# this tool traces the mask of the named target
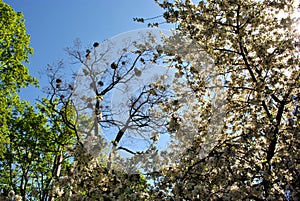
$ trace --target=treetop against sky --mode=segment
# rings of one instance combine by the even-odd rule
[[[35,60],[36,56],[30,56],[29,39],[21,16],[1,1],[2,24],[9,34],[2,35],[0,91],[8,96],[1,96],[0,175],[0,194],[8,199],[59,200],[256,200],[300,200],[299,139],[300,127],[299,114],[300,102],[299,37],[295,1],[290,0],[274,1],[269,0],[261,1],[244,0],[184,1],[152,1],[156,7],[145,16],[149,10],[126,5],[119,7],[110,3],[87,2],[49,1],[46,5],[34,0],[29,4],[22,2],[11,2],[14,8],[20,6],[29,17],[26,25],[36,54],[43,53],[38,57],[43,65],[33,65],[33,76],[37,69],[42,71],[43,97],[33,104],[21,100],[18,94],[18,88],[35,81],[29,76],[26,61]],[[143,27],[132,32],[129,24],[111,25],[123,21],[128,14],[132,20],[160,27],[146,30],[146,24],[132,24]],[[68,55],[62,60],[55,61],[52,57],[61,54],[52,45],[60,45]],[[107,33],[110,29],[119,33],[114,37],[99,38],[99,34]],[[174,27],[173,32],[163,29],[164,24]],[[138,1],[136,5],[145,6],[142,1]],[[31,95],[31,88],[24,94]],[[168,34],[161,37],[160,31]],[[67,5],[70,11],[65,13]],[[69,40],[74,42],[70,47]],[[52,51],[44,52],[44,48]],[[36,31],[43,34],[35,35]]]

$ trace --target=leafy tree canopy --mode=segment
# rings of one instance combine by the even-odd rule
[[[11,189],[25,199],[42,200],[209,200],[300,200],[299,160],[300,124],[299,33],[296,28],[297,20],[293,14],[298,5],[292,0],[273,1],[237,0],[192,1],[188,0],[154,1],[164,10],[163,17],[166,22],[175,24],[174,33],[155,49],[149,44],[145,45],[134,42],[135,49],[129,53],[125,47],[113,62],[104,59],[111,46],[104,48],[97,43],[85,51],[77,40],[74,48],[66,48],[70,56],[84,68],[76,76],[83,77],[82,90],[76,91],[76,85],[69,83],[59,73],[62,63],[56,67],[48,66],[49,85],[47,97],[42,99],[35,108],[19,100],[17,93],[20,88],[35,82],[24,65],[32,51],[29,47],[29,37],[26,33],[22,14],[14,12],[8,5],[1,3],[1,45],[0,68],[1,72],[0,89],[5,95],[0,98],[1,125],[0,136],[0,192],[13,199],[20,198],[7,192]],[[164,83],[162,78],[139,90],[126,104],[130,115],[124,119],[114,119],[114,111],[110,106],[110,91],[134,77],[140,77],[145,72],[147,63],[158,64],[176,71],[172,85]],[[147,134],[150,127],[157,131],[150,137],[151,145],[148,150],[136,152],[123,147],[121,143],[132,127],[140,134]],[[172,138],[169,153],[161,153],[156,148],[156,142],[161,134],[169,134]],[[134,169],[134,175],[114,167],[137,162],[145,166],[142,173]],[[103,149],[104,143],[101,137],[104,131],[114,136],[109,151]],[[173,162],[154,169],[152,161],[166,160],[173,156],[177,158]],[[128,160],[119,159],[119,150],[128,152],[134,156]],[[137,17],[136,21],[144,22],[148,20]],[[97,65],[108,66],[99,71]],[[102,153],[93,155],[94,148]],[[79,107],[74,103],[79,98]],[[80,109],[89,111],[80,114]],[[161,24],[154,21],[153,26]]]
[[[1,128],[0,135],[0,142],[7,140],[8,133],[7,132],[7,122],[11,121],[12,113],[12,109],[17,107],[20,103],[19,98],[17,94],[18,90],[22,87],[26,87],[29,83],[36,83],[36,79],[30,76],[27,68],[24,63],[28,62],[28,57],[32,52],[32,48],[29,47],[29,41],[30,37],[26,32],[24,21],[23,14],[15,11],[8,5],[1,1],[0,4],[0,24],[1,28],[0,33],[0,89],[1,93],[0,102],[0,115]],[[1,154],[4,146],[0,143],[0,152]]]
[[[37,80],[32,78],[29,74],[28,68],[24,64],[24,62],[29,62],[28,55],[33,53],[33,49],[29,47],[30,40],[30,36],[26,32],[26,28],[24,22],[24,17],[22,13],[14,11],[10,6],[5,3],[1,1],[0,4],[0,24],[1,28],[0,41],[0,61],[1,83],[1,89],[8,89],[13,92],[21,87],[24,87],[30,83],[32,83]]]

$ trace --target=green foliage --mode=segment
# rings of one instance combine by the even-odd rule
[[[29,84],[37,84],[36,79],[30,76],[28,69],[25,65],[28,60],[28,55],[33,52],[29,45],[29,36],[26,32],[22,13],[15,12],[10,6],[1,1],[0,4],[0,23],[1,27],[0,36],[0,90],[1,94],[0,101],[0,123],[1,127],[0,134],[0,191],[5,197],[10,189],[23,198],[23,200],[31,198],[42,200],[46,200],[51,196],[52,180],[63,170],[69,167],[70,162],[66,149],[67,145],[73,144],[75,135],[64,125],[62,125],[62,117],[58,118],[53,118],[54,112],[49,105],[48,113],[38,111],[43,111],[47,102],[43,105],[39,105],[39,109],[35,108],[25,101],[21,101],[18,93],[20,88],[25,87]],[[67,110],[66,115],[70,115]]]
[[[5,189],[12,190],[17,194],[27,198],[32,197],[39,200],[43,200],[51,195],[52,183],[54,178],[55,178],[64,174],[59,173],[70,167],[70,157],[66,149],[76,140],[75,135],[64,124],[58,123],[63,121],[48,116],[40,112],[36,112],[34,108],[25,102],[22,102],[17,109],[13,111],[12,121],[8,124],[9,130],[9,142],[5,143],[6,152],[4,152],[4,156],[0,162],[1,169],[0,188]],[[42,109],[44,106],[38,106]],[[52,125],[51,120],[54,120]]]
[[[4,147],[2,143],[8,140],[7,138],[9,134],[7,133],[8,129],[7,124],[11,120],[12,116],[12,109],[20,104],[19,99],[17,93],[20,87],[24,87],[31,83],[36,83],[36,80],[30,76],[27,68],[24,64],[24,62],[28,62],[28,55],[32,53],[32,50],[29,46],[29,36],[26,32],[24,21],[22,13],[18,13],[13,10],[10,6],[1,1],[0,4],[0,24],[1,28],[0,35],[0,89],[1,93],[0,102],[0,120],[1,124],[0,139],[0,156],[4,151]]]
[[[72,86],[68,84],[65,89],[65,80],[58,78],[56,74],[51,76],[49,96],[43,99],[34,107],[25,101],[21,101],[18,93],[21,87],[25,87],[29,84],[37,84],[36,79],[30,76],[25,63],[29,62],[28,57],[33,51],[29,46],[29,36],[26,32],[22,13],[16,12],[7,4],[0,2],[0,21],[1,25],[0,38],[0,89],[1,93],[0,102],[0,123],[1,127],[0,134],[0,200],[3,195],[6,199],[19,200],[54,200],[55,198],[64,200],[69,199],[82,199],[91,200],[98,199],[109,200],[122,199],[139,200],[144,194],[147,186],[146,180],[139,175],[131,176],[125,173],[108,171],[104,159],[100,158],[101,164],[91,155],[83,145],[84,136],[77,129],[87,130],[83,126],[94,125],[90,117],[79,116],[82,121],[89,121],[85,123],[78,120],[77,112],[72,102]],[[100,157],[104,157],[105,153],[100,153]],[[103,98],[99,94],[97,98]],[[97,142],[101,143],[100,137]],[[94,47],[99,46],[94,43]]]
[[[24,17],[22,13],[14,11],[10,6],[5,3],[1,1],[0,4],[0,23],[1,27],[0,40],[0,65],[1,79],[0,86],[2,90],[6,89],[12,92],[14,92],[21,87],[24,87],[31,83],[34,83],[36,80],[32,78],[29,74],[28,68],[24,64],[24,62],[28,62],[28,55],[33,53],[33,49],[29,47],[30,40],[30,36],[26,32],[26,28],[24,22]]]
[[[176,23],[176,28],[172,36],[165,41],[164,48],[160,46],[149,61],[159,63],[159,58],[167,58],[161,63],[177,69],[173,86],[165,86],[161,80],[151,84],[149,90],[142,93],[147,99],[142,99],[132,102],[145,104],[153,98],[152,106],[157,103],[155,116],[169,118],[168,124],[156,124],[163,127],[153,134],[153,142],[146,155],[121,147],[119,143],[127,128],[131,126],[138,128],[139,124],[129,124],[129,120],[136,119],[134,115],[129,117],[126,125],[117,126],[118,134],[112,141],[112,150],[126,150],[146,166],[154,172],[144,173],[147,178],[138,172],[131,174],[113,168],[119,164],[110,165],[111,159],[104,150],[104,142],[99,133],[98,124],[119,125],[110,118],[109,109],[100,119],[100,102],[105,103],[106,94],[124,80],[126,73],[134,72],[137,77],[141,72],[135,67],[136,61],[147,62],[141,57],[145,50],[136,50],[137,56],[132,65],[126,70],[127,60],[122,61],[123,54],[117,63],[111,63],[114,68],[104,69],[112,72],[107,79],[98,80],[91,70],[98,61],[96,53],[97,43],[87,53],[87,58],[83,57],[85,51],[68,49],[69,54],[86,67],[84,74],[92,78],[91,91],[94,98],[86,98],[80,107],[89,109],[90,113],[79,114],[73,102],[75,98],[74,87],[61,78],[54,69],[50,75],[50,85],[47,98],[43,98],[35,107],[19,99],[18,92],[20,88],[37,82],[30,75],[25,65],[32,50],[29,46],[29,37],[26,33],[23,16],[4,3],[0,3],[1,28],[0,55],[0,126],[0,191],[7,197],[7,192],[11,190],[25,199],[40,200],[248,200],[299,200],[300,195],[299,184],[299,133],[300,129],[299,112],[300,87],[299,68],[299,34],[295,32],[294,21],[291,14],[294,10],[293,1],[257,1],[247,0],[243,1],[221,0],[192,2],[176,0],[158,3],[165,11],[163,15],[167,23]],[[161,132],[172,133],[173,143],[170,147],[172,156],[177,157],[174,150],[179,150],[181,156],[172,164],[157,168],[152,167],[151,162],[160,159],[155,144]],[[212,102],[211,89],[216,89],[215,93],[221,95]],[[159,97],[167,89],[173,95]],[[213,114],[219,109],[224,110],[218,118]],[[92,152],[96,143],[96,151],[104,151],[93,156]],[[186,147],[177,146],[176,142],[185,142]],[[137,107],[133,104],[131,110],[138,111]],[[136,18],[135,21],[144,22],[144,19]],[[149,156],[149,158],[138,159],[143,156]],[[277,16],[283,12],[286,16]],[[90,61],[95,56],[95,62]]]

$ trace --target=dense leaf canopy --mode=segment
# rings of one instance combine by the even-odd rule
[[[0,1],[0,47],[0,90],[2,95],[0,99],[0,195],[13,200],[212,200],[300,200],[300,194],[300,143],[300,107],[299,30],[295,13],[299,5],[291,0],[274,1],[270,0],[228,0],[200,1],[180,0],[157,2],[162,9],[164,22],[175,24],[171,37],[166,37],[163,45],[151,46],[152,38],[144,44],[134,43],[134,52],[124,48],[112,63],[108,63],[111,46],[103,47],[97,42],[89,50],[84,50],[78,40],[74,47],[65,50],[82,67],[82,71],[73,76],[84,77],[83,82],[68,82],[62,61],[56,65],[48,65],[47,74],[50,82],[45,97],[38,102],[35,107],[19,98],[18,93],[20,88],[37,81],[30,76],[25,64],[33,50],[29,47],[29,36],[26,32],[23,15]],[[115,110],[111,108],[111,91],[129,80],[143,75],[148,64],[154,63],[175,71],[173,83],[167,83],[161,78],[137,91],[126,103],[118,101],[129,115],[118,119],[113,118]],[[134,131],[142,136],[149,136],[149,130],[153,131],[151,138],[144,140],[151,142],[149,148],[141,151],[131,150],[122,146],[125,136]],[[169,152],[160,153],[156,146],[159,136],[168,135],[170,139]],[[116,153],[121,150],[129,153],[134,157],[122,158]],[[113,137],[111,143],[104,142],[103,131]],[[132,167],[132,172],[126,171],[125,167]],[[136,18],[140,23],[148,19]],[[153,162],[163,165],[154,167]],[[75,104],[79,97],[80,106]],[[108,68],[96,69],[104,65]],[[149,25],[158,26],[158,22]],[[93,153],[94,148],[99,153]]]
[[[1,92],[0,103],[1,118],[0,116],[1,127],[1,131],[0,140],[6,140],[7,135],[7,123],[11,118],[13,109],[18,102],[18,98],[17,91],[22,87],[34,82],[34,79],[30,76],[27,68],[24,64],[24,62],[28,62],[28,55],[33,52],[29,45],[29,36],[26,32],[24,22],[23,15],[14,11],[10,6],[1,1],[0,4],[0,24],[1,28],[0,39],[0,88]],[[4,145],[0,144],[0,150],[3,150],[3,146]]]
[[[23,14],[19,12],[15,12],[11,7],[3,2],[1,2],[0,7],[0,24],[1,28],[0,41],[0,61],[1,83],[1,88],[9,88],[9,90],[15,90],[28,84],[33,82],[33,78],[29,74],[28,68],[24,64],[24,62],[29,62],[28,58],[29,54],[33,54],[33,49],[29,47],[30,40],[30,36],[26,32]]]

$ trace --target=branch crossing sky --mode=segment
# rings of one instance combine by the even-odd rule
[[[151,0],[113,0],[109,1],[89,0],[33,0],[24,1],[8,0],[3,1],[12,6],[17,11],[23,12],[28,33],[31,35],[31,45],[34,49],[34,55],[30,57],[29,69],[32,75],[38,78],[42,87],[47,85],[47,79],[45,74],[41,75],[38,73],[46,69],[47,64],[53,64],[59,60],[63,59],[67,65],[70,60],[63,48],[72,47],[74,39],[79,38],[82,42],[83,46],[89,47],[96,41],[100,42],[121,33],[137,29],[146,28],[147,24],[138,23],[133,21],[133,17],[154,17],[162,14],[163,11]],[[41,90],[30,87],[22,91],[21,96],[24,98],[34,102]]]

